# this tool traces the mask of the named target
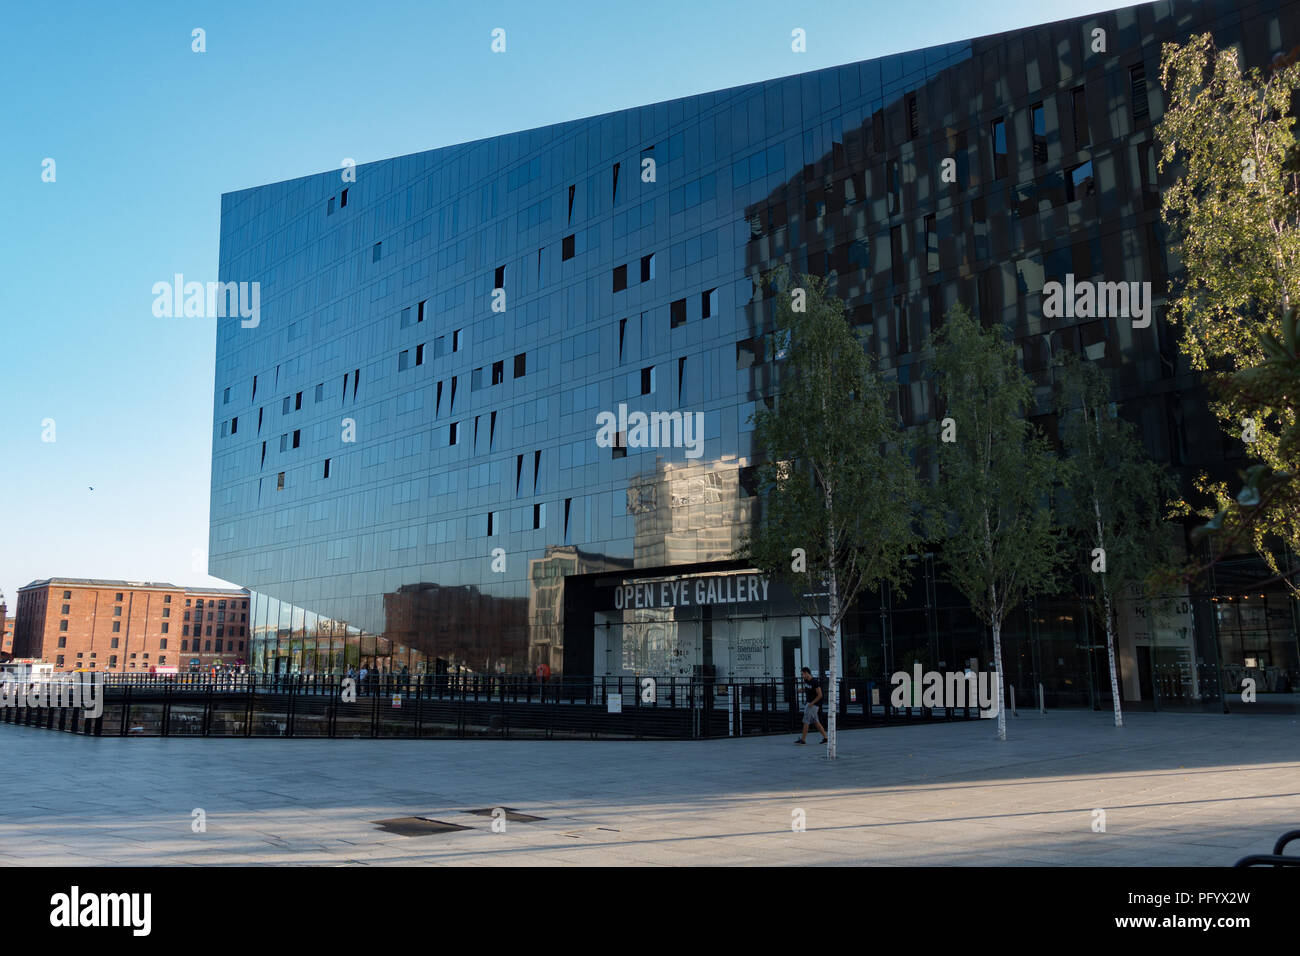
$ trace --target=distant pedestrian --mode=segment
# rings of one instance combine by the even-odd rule
[[[801,738],[794,742],[799,745],[806,745],[806,738],[810,725],[814,725],[822,735],[821,743],[825,745],[828,741],[826,731],[818,718],[819,704],[822,698],[822,689],[820,683],[812,674],[811,669],[805,666],[802,670],[807,702],[803,714],[803,725]]]

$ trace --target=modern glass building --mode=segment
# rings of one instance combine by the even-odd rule
[[[1221,433],[1162,313],[1169,274],[1177,270],[1161,223],[1153,128],[1164,108],[1158,76],[1160,46],[1210,29],[1220,44],[1240,43],[1249,65],[1266,65],[1300,37],[1298,2],[1159,2],[666,102],[227,194],[222,201],[220,280],[261,283],[260,321],[218,323],[209,571],[253,591],[252,662],[261,671],[336,672],[361,664],[391,672],[531,672],[544,663],[554,674],[788,676],[802,663],[827,663],[814,626],[779,588],[731,559],[755,512],[752,410],[772,394],[774,304],[755,279],[777,263],[832,277],[895,387],[898,415],[914,426],[933,419],[936,401],[917,351],[938,318],[956,301],[1009,333],[1046,409],[1053,356],[1070,349],[1102,365],[1153,454],[1184,478],[1201,469],[1232,475],[1243,449]],[[1182,594],[1157,620],[1127,612],[1120,646],[1125,698],[1212,707],[1246,674],[1265,692],[1288,692],[1298,680],[1296,605],[1255,559],[1221,563],[1207,592]],[[990,639],[943,577],[941,559],[921,554],[907,594],[866,594],[848,625],[841,662],[846,675],[879,677],[917,662],[940,669],[991,660]],[[1027,694],[1041,683],[1049,704],[1108,705],[1105,641],[1077,596],[1031,601],[1005,629],[1008,680]],[[1044,319],[1043,285],[1066,278],[1152,283],[1156,308],[1149,328],[1111,317]],[[635,413],[682,415],[647,435]],[[613,441],[600,441],[599,414],[614,415]]]

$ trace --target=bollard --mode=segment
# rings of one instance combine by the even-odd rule
[[[1011,700],[1011,710],[1012,716],[1018,716],[1016,705],[1016,694],[1014,684],[1009,685]]]
[[[1040,681],[1038,685],[1039,709],[1040,714],[1045,715],[1045,698],[1043,686]]]

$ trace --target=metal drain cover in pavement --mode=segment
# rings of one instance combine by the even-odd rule
[[[521,813],[513,808],[505,807],[499,808],[486,808],[463,811],[470,814],[482,816],[492,816],[496,809],[500,809],[505,811],[505,819],[511,822],[531,822],[542,821],[546,818]]]
[[[473,828],[417,816],[412,816],[371,822],[379,826],[382,830],[400,835],[411,837],[428,835],[473,829]]]

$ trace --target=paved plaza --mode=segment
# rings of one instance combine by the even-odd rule
[[[839,761],[827,762],[814,730],[806,747],[792,746],[792,736],[689,742],[171,739],[95,739],[0,724],[6,771],[0,778],[0,865],[610,865],[975,864],[988,865],[1228,865],[1249,852],[1268,852],[1279,833],[1300,826],[1300,720],[1291,715],[1135,714],[1117,731],[1106,713],[1057,712],[1009,719],[1009,741],[998,744],[989,720],[842,732]],[[379,828],[373,821],[424,817],[470,829],[411,836]],[[506,820],[505,832],[492,832],[492,817],[467,812],[500,807],[542,820]],[[194,833],[195,809],[202,809],[207,831]],[[1093,832],[1098,810],[1105,810],[1105,832]],[[799,810],[807,830],[791,830]]]

